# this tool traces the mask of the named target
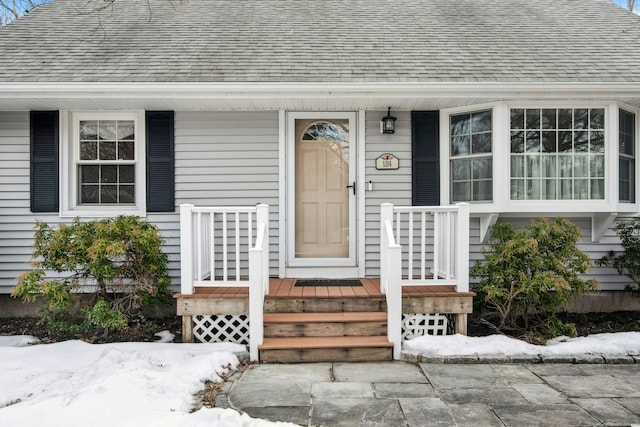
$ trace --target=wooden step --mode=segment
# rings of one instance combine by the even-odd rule
[[[387,334],[387,314],[383,312],[339,312],[335,313],[264,313],[264,337],[274,338],[293,337],[315,337],[338,336],[378,336]]]
[[[369,361],[392,360],[393,344],[388,341],[386,336],[370,336],[364,337],[304,337],[282,338],[265,338],[263,344],[259,346],[260,356],[260,361],[285,363],[300,362],[318,362],[341,361],[349,362],[362,361]]]
[[[316,313],[339,312],[386,312],[386,301],[384,297],[365,297],[343,298],[278,298],[268,297],[264,303],[264,309],[265,313]]]
[[[328,313],[264,313],[264,324],[303,323],[322,323],[345,322],[377,322],[382,321],[387,322],[387,312],[332,312]]]

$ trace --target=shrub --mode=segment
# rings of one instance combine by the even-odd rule
[[[615,267],[618,272],[630,278],[635,283],[627,285],[625,289],[636,296],[640,297],[640,218],[635,216],[632,220],[621,222],[614,227],[615,232],[621,240],[621,245],[624,250],[621,254],[617,255],[614,251],[610,251],[609,254],[601,258],[598,262],[599,265]]]
[[[481,279],[476,286],[478,293],[485,303],[485,310],[482,317],[491,323],[498,331],[505,332],[530,334],[543,339],[557,334],[575,331],[570,325],[565,325],[555,316],[559,310],[566,309],[570,296],[577,293],[595,290],[597,286],[594,280],[582,280],[579,275],[587,271],[591,264],[589,258],[577,248],[577,241],[580,235],[579,227],[563,219],[550,220],[543,218],[533,220],[524,230],[516,230],[510,223],[495,224],[491,229],[490,248],[484,252],[484,262],[477,261],[471,270],[471,276]]]
[[[115,218],[85,222],[76,219],[71,225],[63,225],[53,228],[39,221],[36,226],[34,253],[34,269],[20,276],[11,295],[33,303],[39,296],[43,298],[42,322],[59,329],[102,329],[106,331],[122,329],[140,310],[143,305],[169,302],[170,281],[167,272],[167,256],[161,250],[162,240],[155,226],[134,216],[119,216]],[[90,293],[89,298],[71,298],[77,292]],[[61,277],[47,278],[46,270],[56,272]]]

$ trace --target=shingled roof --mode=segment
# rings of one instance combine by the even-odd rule
[[[345,82],[640,82],[640,21],[638,17],[604,0],[338,0],[118,0],[111,6],[97,13],[94,9],[105,4],[103,0],[54,0],[0,30],[0,82]]]

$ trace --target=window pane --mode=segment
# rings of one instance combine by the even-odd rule
[[[511,129],[524,129],[524,110],[522,109],[511,109],[510,115],[511,123]]]
[[[96,141],[92,141],[88,142],[80,142],[80,160],[97,160],[97,147],[98,145]]]
[[[453,182],[453,188],[452,201],[458,202],[459,201],[470,201],[471,199],[470,186],[470,182]]]
[[[524,132],[522,131],[512,131],[511,134],[511,152],[514,153],[523,153],[524,151]]]
[[[470,114],[466,114],[462,115],[451,116],[451,136],[468,135],[470,132],[470,128],[469,124],[470,120]]]
[[[468,136],[464,136],[456,137],[452,138],[452,156],[462,155],[466,155],[470,153],[470,136],[466,135]]]
[[[134,160],[134,142],[130,141],[126,141],[124,142],[118,142],[118,160]]]
[[[98,138],[98,121],[80,121],[80,140],[89,140],[96,141]]]
[[[472,138],[472,154],[485,153],[491,153],[491,133],[481,133],[479,134],[473,134],[471,138]]]
[[[511,176],[514,177],[524,177],[524,157],[522,156],[512,156],[511,159]]]
[[[100,160],[116,160],[116,142],[100,142],[99,147],[99,156]]]
[[[574,199],[583,200],[589,198],[589,179],[574,179]]]
[[[472,116],[472,123],[471,132],[474,133],[486,132],[491,131],[491,121],[492,115],[491,111],[483,111],[485,112],[474,113]]]
[[[131,165],[125,165],[123,166],[119,166],[119,183],[123,183],[127,184],[131,183],[135,183],[135,166]]]
[[[526,177],[541,177],[540,162],[540,156],[535,155],[531,155],[526,157]]]
[[[87,165],[79,165],[80,173],[80,179],[82,184],[91,183],[99,183],[99,166]]]
[[[80,204],[95,204],[99,203],[99,185],[82,185],[80,193]]]
[[[604,175],[605,159],[604,155],[591,155],[590,170],[590,176],[596,178],[604,178],[605,174]]]
[[[542,191],[542,199],[553,200],[557,199],[557,181],[554,179],[543,180]]]
[[[569,131],[558,131],[558,152],[566,152],[568,153],[573,151],[573,132]]]
[[[569,178],[573,176],[573,157],[569,155],[561,155],[557,157],[559,162],[558,166],[559,176],[562,177]]]
[[[558,120],[557,125],[558,129],[573,129],[573,113],[572,109],[558,109]]]
[[[526,128],[529,129],[539,129],[540,127],[540,110],[538,109],[527,109],[526,112]]]
[[[527,132],[526,135],[526,151],[529,152],[540,152],[540,147],[541,137],[540,132]]]
[[[484,158],[480,159],[473,159],[473,179],[488,179],[492,178],[492,158]]]
[[[591,193],[590,198],[593,199],[604,199],[604,179],[592,179],[591,182]]]
[[[119,202],[123,204],[134,204],[135,202],[135,193],[134,186],[132,185],[121,185],[120,188],[119,198]]]
[[[118,179],[117,178],[117,172],[118,166],[112,165],[105,165],[101,167],[101,172],[100,183],[117,183]]]
[[[635,161],[628,159],[619,159],[619,200],[626,202],[635,202]]]
[[[541,158],[542,164],[541,166],[542,170],[542,176],[547,177],[557,177],[557,156],[548,156],[546,155]]]
[[[524,180],[518,179],[512,179],[511,182],[511,199],[514,200],[524,200]]]
[[[117,121],[99,121],[99,139],[105,141],[103,140],[113,141],[117,139]]]
[[[117,140],[134,140],[135,136],[134,123],[133,121],[118,121],[117,126]]]
[[[604,131],[590,131],[590,153],[604,153]]]
[[[556,129],[556,110],[554,109],[543,109],[542,112],[542,129]]]
[[[590,129],[604,129],[605,120],[604,117],[604,109],[591,109],[590,112]]]
[[[589,110],[585,109],[574,109],[574,129],[588,129],[589,117]]]
[[[106,204],[116,204],[117,202],[118,189],[117,185],[102,185],[100,188],[100,193],[101,203]]]
[[[481,181],[475,181],[473,184],[473,188],[474,200],[479,201],[486,201],[492,199],[492,181],[488,180]]]
[[[578,131],[574,133],[574,152],[578,153],[579,152],[588,152],[589,148],[589,133],[586,131]]]
[[[553,153],[557,151],[556,145],[557,143],[556,139],[557,139],[557,131],[542,131],[542,151],[548,153]]]
[[[574,158],[574,165],[573,176],[577,178],[578,177],[589,177],[588,168],[588,155],[576,155]]]
[[[572,199],[573,197],[572,184],[572,180],[570,179],[563,179],[559,181],[560,189],[559,199]]]
[[[526,179],[527,193],[527,199],[532,199],[537,200],[541,199],[541,189],[540,180],[538,179],[528,179],[527,181]]]

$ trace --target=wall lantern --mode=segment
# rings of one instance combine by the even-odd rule
[[[380,124],[380,132],[384,134],[394,134],[395,132],[395,125],[396,117],[391,116],[390,113],[390,107],[389,107],[387,115],[382,118]]]

